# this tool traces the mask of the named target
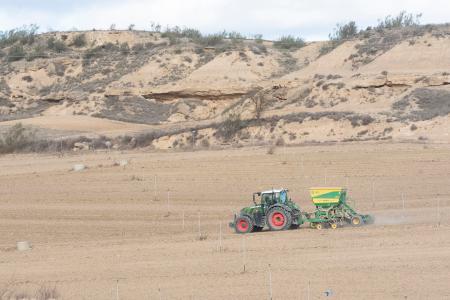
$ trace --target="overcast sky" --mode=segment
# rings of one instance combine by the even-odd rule
[[[370,0],[205,0],[149,0],[145,1],[127,0],[0,0],[0,31],[34,23],[40,27],[40,31],[80,29],[107,29],[113,22],[117,29],[125,29],[130,24],[135,24],[137,29],[149,29],[151,21],[164,25],[194,27],[206,33],[214,33],[222,30],[237,31],[247,35],[262,33],[265,39],[275,39],[283,35],[289,34],[302,37],[309,41],[327,39],[335,24],[354,20],[361,29],[371,25],[376,25],[377,20],[387,15],[395,15],[404,10],[413,13],[423,13],[422,23],[444,23],[450,21],[450,0]]]

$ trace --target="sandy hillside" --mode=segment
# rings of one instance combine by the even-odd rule
[[[130,144],[115,137],[122,135],[145,136],[145,142],[131,144],[164,149],[176,149],[196,146],[200,147],[247,146],[262,144],[294,144],[335,142],[391,140],[395,142],[414,141],[449,142],[448,127],[449,123],[450,43],[450,28],[446,25],[426,25],[379,30],[365,30],[351,40],[334,43],[328,42],[312,42],[288,48],[269,41],[205,36],[200,39],[166,33],[135,31],[101,31],[48,33],[36,36],[33,43],[23,45],[23,57],[16,58],[10,54],[15,44],[2,46],[3,57],[0,61],[0,127],[3,132],[15,122],[22,122],[40,130],[53,129],[56,120],[64,115],[69,117],[61,119],[60,136],[69,136],[64,130],[91,136],[90,144],[103,145],[104,140],[120,148],[131,148]],[[77,142],[71,133],[67,146]],[[100,143],[92,139],[105,134]]]
[[[229,299],[233,298],[258,299],[269,297],[269,263],[272,280],[273,299],[325,299],[324,292],[331,290],[336,299],[448,299],[450,208],[448,178],[450,174],[449,148],[443,145],[391,144],[349,144],[340,146],[280,147],[270,156],[265,148],[247,148],[234,150],[169,153],[119,152],[59,156],[43,155],[8,155],[0,158],[1,195],[0,215],[0,290],[31,296],[41,287],[57,291],[60,299],[115,299],[118,287],[119,299]],[[242,236],[234,234],[226,225],[238,209],[251,203],[251,193],[257,190],[283,186],[291,189],[291,196],[306,211],[314,210],[308,196],[308,187],[322,185],[345,185],[349,187],[351,202],[358,210],[376,216],[375,224],[357,228],[348,227],[318,231],[307,227],[283,232],[263,232]],[[19,252],[15,250],[16,241],[29,240],[33,246],[31,251]],[[89,168],[80,172],[69,171],[75,163],[83,163]],[[128,160],[126,167],[114,166],[114,162]],[[199,230],[204,240],[199,240]]]

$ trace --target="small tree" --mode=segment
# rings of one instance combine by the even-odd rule
[[[389,15],[383,20],[379,20],[377,28],[380,29],[384,29],[384,28],[388,29],[406,27],[418,25],[420,25],[420,19],[423,15],[421,13],[414,15],[412,13],[408,13],[405,11],[401,11],[397,16],[393,17]]]
[[[256,119],[260,119],[262,113],[264,109],[264,96],[260,93],[256,93],[255,95],[250,98],[254,105],[255,109],[255,115]]]
[[[329,35],[330,40],[339,42],[351,39],[357,36],[358,32],[358,29],[355,22],[351,21],[346,24],[336,24],[336,26],[334,29],[333,33]]]
[[[161,31],[162,26],[160,24],[153,22],[151,22],[150,25],[150,31],[160,33]]]
[[[255,34],[254,37],[255,42],[259,44],[263,43],[263,35],[261,34]]]
[[[347,40],[354,38],[358,35],[358,29],[356,23],[353,21],[351,21],[346,24],[337,24],[332,33],[329,34],[330,41],[326,43],[321,47],[319,51],[320,55],[324,55],[332,51],[342,43]]]
[[[128,30],[130,31],[133,31],[135,26],[135,24],[131,24],[128,26]]]

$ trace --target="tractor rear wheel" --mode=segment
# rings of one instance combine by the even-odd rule
[[[240,216],[236,219],[235,224],[235,229],[236,233],[243,234],[252,232],[254,228],[254,225],[251,219],[247,216]]]
[[[351,222],[352,226],[357,227],[357,226],[361,226],[363,222],[362,218],[359,216],[354,216],[351,220]]]
[[[289,229],[292,223],[292,219],[291,214],[281,207],[274,207],[268,212],[267,217],[267,222],[270,229],[271,230],[276,231]]]

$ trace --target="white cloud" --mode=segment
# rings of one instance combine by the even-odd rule
[[[138,1],[99,0],[71,2],[64,6],[65,0],[53,1],[53,7],[48,3],[44,8],[35,1],[29,1],[30,5],[19,7],[7,7],[0,11],[0,28],[6,29],[20,26],[24,23],[36,23],[44,30],[51,28],[59,30],[70,29],[75,27],[80,29],[107,28],[114,22],[118,28],[125,28],[131,23],[135,24],[137,28],[148,29],[151,21],[155,21],[163,25],[178,25],[198,28],[204,32],[214,32],[225,29],[239,31],[247,34],[261,33],[268,38],[276,38],[283,34],[292,34],[302,36],[309,40],[316,39],[325,39],[336,23],[354,20],[362,27],[376,24],[377,20],[389,14],[394,15],[402,10],[406,10],[413,13],[423,12],[422,22],[427,23],[438,23],[447,22],[450,9],[450,2],[446,0],[435,0],[431,6],[430,1],[416,0],[404,0],[390,1],[386,0],[370,1],[346,0],[317,0],[313,1],[299,0],[240,0],[160,0]]]

